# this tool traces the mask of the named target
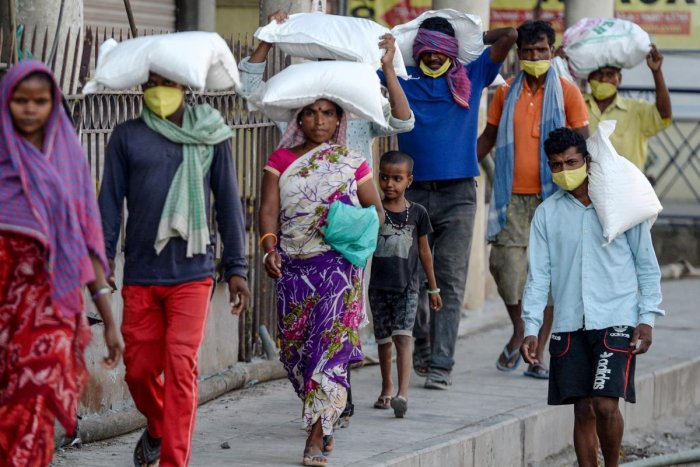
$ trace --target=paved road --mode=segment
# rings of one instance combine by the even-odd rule
[[[337,431],[337,441],[330,465],[371,465],[391,451],[416,445],[426,446],[433,439],[464,428],[477,430],[496,416],[516,416],[542,409],[546,406],[546,383],[521,376],[524,364],[514,373],[503,373],[495,370],[495,361],[509,335],[508,326],[502,325],[488,330],[470,333],[458,342],[453,388],[448,391],[425,390],[422,386],[423,380],[413,375],[408,412],[404,420],[394,419],[393,412],[373,409],[372,404],[380,392],[379,366],[369,366],[353,372],[353,391],[357,407],[350,428]],[[253,388],[232,392],[200,407],[193,442],[192,466],[272,466],[300,464],[305,437],[299,422],[301,406],[286,380],[262,384]],[[700,356],[700,320],[697,313],[700,300],[700,278],[663,282],[664,305],[669,316],[658,321],[651,352],[638,360],[637,374],[645,373]],[[109,441],[87,445],[81,450],[71,450],[56,454],[55,466],[115,467],[130,466],[133,447],[140,433],[132,433]],[[485,311],[505,317],[505,308],[494,300]],[[228,441],[230,450],[219,447]]]

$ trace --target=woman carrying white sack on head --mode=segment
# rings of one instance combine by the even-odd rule
[[[386,86],[388,93],[389,105],[385,105],[383,109],[388,126],[382,126],[372,121],[356,119],[347,120],[347,140],[346,144],[348,148],[364,156],[371,168],[372,166],[372,145],[374,138],[407,132],[413,130],[415,119],[405,95],[399,83],[396,71],[393,65],[396,48],[394,37],[390,34],[386,34],[378,38],[378,48],[386,50],[381,60],[381,67],[386,79]],[[241,83],[241,95],[248,97],[263,85],[262,77],[265,69],[267,55],[273,44],[261,41],[252,55],[241,60],[239,64]],[[348,386],[348,393],[347,404],[338,421],[338,426],[347,427],[354,412],[354,406],[352,400],[352,392]],[[274,13],[268,18],[269,22],[275,21],[279,23],[285,22],[288,17],[287,13],[281,10]],[[276,122],[282,133],[286,128],[287,122]]]
[[[264,168],[259,215],[260,245],[264,252],[263,263],[268,276],[276,280],[280,358],[296,393],[303,403],[302,422],[308,434],[303,456],[303,465],[324,467],[335,444],[333,429],[345,407],[349,388],[348,371],[351,364],[363,360],[358,331],[364,319],[362,278],[364,262],[354,262],[331,242],[329,232],[334,223],[331,206],[338,202],[356,208],[368,208],[356,227],[364,239],[376,242],[378,223],[384,220],[382,204],[372,178],[371,169],[363,156],[346,148],[346,111],[333,101],[321,98],[297,111],[288,126],[277,150],[270,155]]]
[[[407,132],[413,129],[415,119],[404,93],[398,81],[398,77],[393,65],[393,59],[396,51],[395,38],[390,34],[386,34],[378,38],[378,47],[386,51],[381,60],[382,70],[386,76],[389,105],[384,106],[384,111],[388,126],[383,127],[374,122],[356,119],[349,119],[347,125],[347,146],[363,155],[371,165],[372,161],[372,142],[374,138]],[[254,93],[263,83],[262,78],[265,68],[267,55],[273,44],[261,41],[253,53],[240,61],[239,67],[241,82],[241,95],[247,97]],[[274,13],[268,18],[269,22],[275,21],[279,23],[285,22],[288,17],[287,13],[281,10]],[[287,122],[279,122],[280,131],[284,131]]]

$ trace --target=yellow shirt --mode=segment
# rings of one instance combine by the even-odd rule
[[[611,142],[619,154],[625,157],[637,166],[640,170],[644,170],[647,154],[647,140],[669,126],[671,122],[671,118],[662,118],[654,103],[642,100],[625,98],[618,95],[602,114],[592,95],[586,94],[585,99],[589,114],[589,131],[591,135],[595,132],[600,121],[609,120],[617,120],[615,132],[611,136]]]

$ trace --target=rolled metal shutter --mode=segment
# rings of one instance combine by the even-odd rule
[[[137,29],[147,34],[175,31],[176,8],[175,0],[131,0],[131,5]],[[84,26],[101,29],[128,29],[129,25],[123,0],[84,0]]]

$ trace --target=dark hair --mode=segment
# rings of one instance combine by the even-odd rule
[[[544,143],[544,148],[548,157],[556,154],[560,154],[572,147],[575,147],[577,152],[584,156],[589,155],[584,137],[580,134],[568,128],[559,128],[550,132]]]
[[[440,17],[430,17],[421,22],[419,26],[420,29],[427,29],[433,31],[439,32],[450,36],[455,38],[455,31],[452,25],[446,18]]]
[[[621,76],[621,69],[622,68],[611,65],[605,65],[589,73],[587,77],[587,81],[590,81],[592,74],[593,76],[595,73],[602,72],[603,67],[604,68],[610,68],[615,70],[617,74]]]
[[[549,22],[538,20],[537,21],[529,20],[520,25],[517,29],[518,35],[516,42],[517,47],[520,48],[522,44],[534,44],[544,38],[546,38],[551,47],[555,41],[555,31]]]
[[[339,120],[340,120],[344,112],[341,106],[335,102],[329,99],[324,98],[320,98],[316,100],[326,100],[330,102],[335,106],[336,114]],[[302,114],[304,109],[313,104],[309,104],[311,105],[304,106],[297,117],[297,124],[299,125],[301,124]]]
[[[392,150],[385,153],[381,156],[379,163],[380,167],[386,164],[393,164],[397,165],[402,164],[406,164],[408,167],[408,173],[412,174],[413,171],[414,161],[412,157],[406,153],[401,151]]]

